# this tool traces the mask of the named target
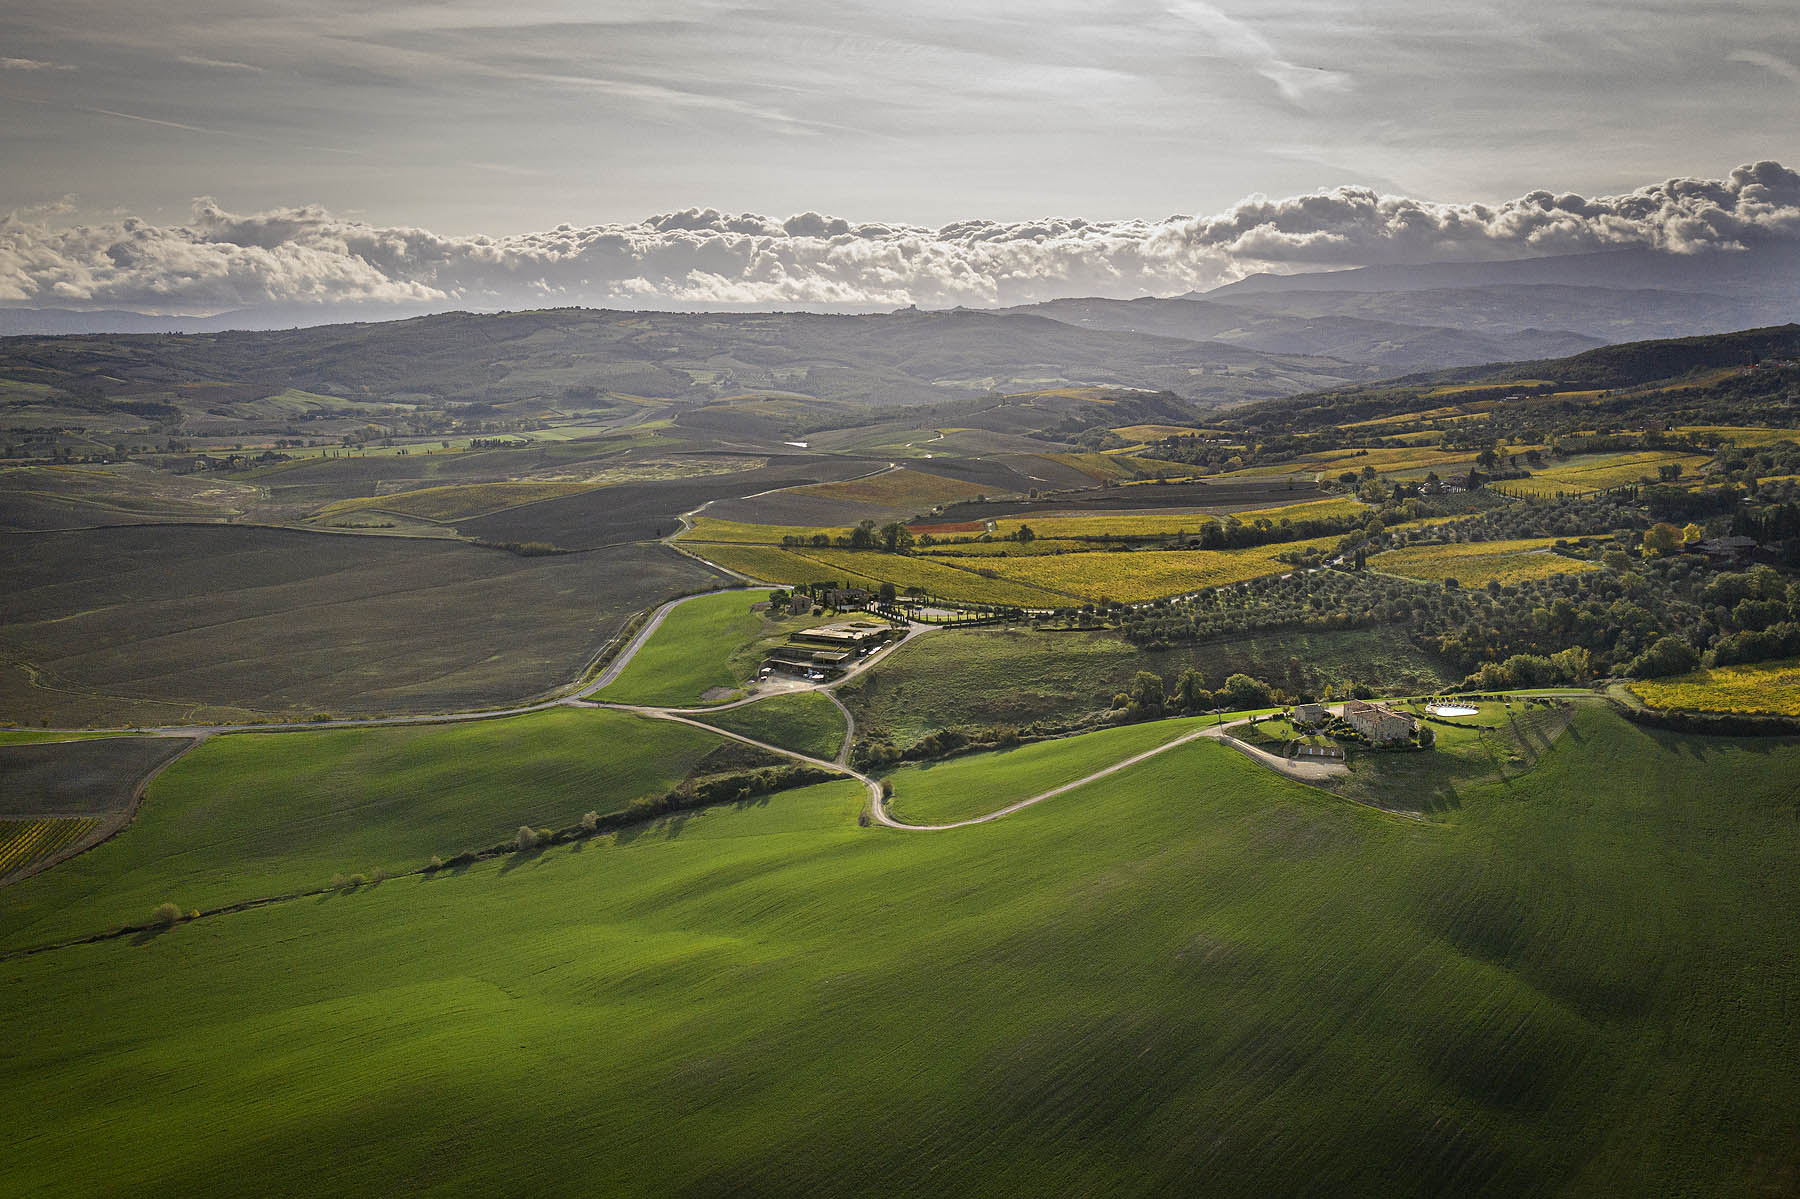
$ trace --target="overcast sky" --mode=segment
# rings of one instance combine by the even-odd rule
[[[921,226],[1058,217],[1110,222],[1223,213],[1254,192],[1278,197],[1349,185],[1428,200],[1496,203],[1540,189],[1614,195],[1674,177],[1723,178],[1740,163],[1800,160],[1800,7],[1790,0],[1717,3],[1575,0],[1275,0],[1271,3],[1126,0],[919,3],[506,0],[0,0],[0,210],[35,229],[140,220],[162,227],[191,225],[197,196],[226,213],[264,213],[311,204],[339,219],[460,239],[632,222],[693,208]]]

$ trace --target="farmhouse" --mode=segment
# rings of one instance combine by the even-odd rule
[[[1416,723],[1412,718],[1384,706],[1352,699],[1344,705],[1344,716],[1354,729],[1375,743],[1388,743],[1407,740],[1414,732]]]
[[[1294,711],[1292,720],[1294,724],[1304,726],[1316,726],[1324,723],[1328,715],[1324,707],[1317,703],[1305,703],[1298,706]]]

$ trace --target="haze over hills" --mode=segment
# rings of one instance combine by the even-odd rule
[[[1057,299],[987,311],[1045,318],[1093,332],[1145,335],[1292,357],[1317,358],[1392,372],[1560,356],[1601,344],[1738,329],[1785,322],[1800,314],[1800,246],[1771,242],[1750,251],[1675,254],[1639,249],[1499,261],[1380,265],[1345,270],[1256,275],[1207,291],[1167,297]],[[122,309],[0,307],[0,336],[130,333],[199,333],[307,328],[355,322],[376,323],[463,310],[458,304],[366,302],[267,303],[204,316],[154,314]],[[1076,379],[1161,387],[1177,375],[1107,378],[1077,371]],[[1077,342],[1039,360],[1079,363],[1090,353]],[[1211,349],[1186,351],[1194,361],[1245,361]],[[666,312],[653,319],[681,319]]]

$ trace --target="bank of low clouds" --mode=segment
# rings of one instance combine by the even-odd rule
[[[838,309],[1009,305],[1069,296],[1171,294],[1209,287],[1251,273],[1390,263],[1505,259],[1626,248],[1647,248],[1674,254],[1753,251],[1760,245],[1800,238],[1800,175],[1772,161],[1737,168],[1721,179],[1681,178],[1612,197],[1538,191],[1497,205],[1425,202],[1349,186],[1280,199],[1253,196],[1216,215],[1145,220],[962,221],[938,228],[856,222],[807,212],[784,220],[700,209],[658,215],[635,223],[573,227],[506,237],[454,237],[419,228],[377,226],[306,206],[252,214],[234,214],[212,199],[197,200],[189,223],[165,227],[134,219],[87,225],[60,225],[55,210],[13,214],[0,221],[0,305],[198,313],[270,305],[378,304],[512,308],[575,304],[614,307],[772,307]]]

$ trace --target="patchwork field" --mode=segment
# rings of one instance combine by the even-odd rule
[[[1228,748],[1202,741],[1005,820],[945,835],[857,828],[862,789],[846,781],[573,847],[208,919],[168,930],[0,962],[10,1021],[0,1185],[9,1193],[304,1194],[449,1189],[507,1192],[842,1194],[1298,1193],[1779,1193],[1800,1161],[1790,1064],[1800,1052],[1787,998],[1800,983],[1800,906],[1790,788],[1800,757],[1793,743],[1661,736],[1592,710],[1531,771],[1500,786],[1471,782],[1439,823],[1395,818],[1283,780]],[[175,853],[108,859],[136,830],[95,852],[69,922],[87,929],[195,891],[233,892]],[[164,828],[171,850],[269,805],[233,780],[197,773],[211,746],[179,765],[188,820]],[[314,859],[294,868],[268,859],[267,881],[342,868],[293,820],[270,824],[264,852]],[[15,904],[46,912],[57,871],[4,894],[8,939],[36,941]],[[494,786],[442,779],[441,802],[497,808]],[[413,832],[401,859],[446,836]]]
[[[1492,581],[1508,584],[1560,574],[1575,574],[1600,568],[1597,563],[1552,553],[1555,537],[1501,541],[1414,545],[1378,554],[1367,560],[1372,569],[1436,584],[1453,577],[1463,587],[1480,586]]]
[[[1630,690],[1651,707],[1707,711],[1800,716],[1800,658],[1777,661],[1704,669],[1678,678],[1636,680],[1629,684]]]

